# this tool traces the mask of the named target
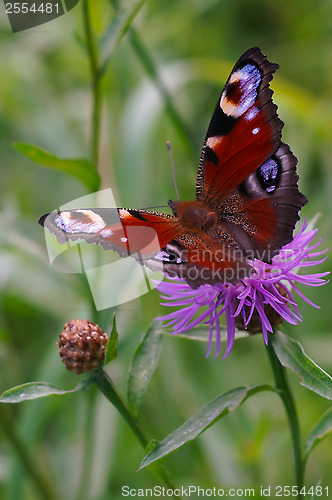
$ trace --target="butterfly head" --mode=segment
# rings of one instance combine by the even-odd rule
[[[212,228],[217,222],[217,217],[216,213],[211,210],[212,209],[202,202],[198,201],[170,201],[169,204],[172,209],[174,214],[180,221],[183,227],[187,228],[194,231],[205,230]]]

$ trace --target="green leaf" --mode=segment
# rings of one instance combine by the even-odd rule
[[[146,454],[151,452],[159,443],[159,440],[153,439],[151,439],[148,443],[145,449]]]
[[[85,159],[68,159],[60,158],[36,146],[25,143],[15,143],[14,146],[16,150],[40,165],[56,169],[69,174],[77,178],[82,182],[93,192],[98,191],[100,184],[100,177],[94,165]]]
[[[270,337],[277,356],[282,365],[292,370],[295,374],[299,376],[301,380],[300,384],[327,399],[332,399],[332,377],[321,368],[305,354],[303,349],[300,343],[292,339],[280,332],[276,332]]]
[[[170,484],[170,479],[167,471],[165,467],[162,463],[158,463],[154,462],[149,466],[149,470],[158,477],[162,479],[166,484]],[[158,447],[159,442],[158,440],[152,439],[147,445],[145,449],[145,451],[146,455],[156,448],[157,445]]]
[[[252,385],[254,386],[240,387],[232,390],[215,398],[195,414],[187,420],[183,424],[164,439],[150,452],[145,456],[140,465],[139,470],[147,466],[172,452],[198,436],[205,430],[212,425],[219,419],[235,409],[251,396],[262,391],[276,391],[273,387],[266,385]]]
[[[117,357],[118,335],[117,327],[116,326],[116,312],[114,312],[112,322],[112,327],[109,339],[106,346],[105,357],[104,365],[105,365],[113,360]]]
[[[331,408],[325,412],[310,432],[306,440],[305,447],[305,459],[307,459],[312,450],[316,447],[318,443],[324,439],[332,430],[332,408]]]
[[[70,390],[65,390],[61,389],[54,385],[44,382],[33,382],[24,384],[17,386],[5,391],[0,397],[0,402],[5,403],[19,403],[23,401],[31,400],[54,395],[62,395],[87,390],[90,386],[89,380],[84,380],[77,385],[74,389]]]
[[[135,17],[143,5],[146,0],[133,0],[130,8],[127,9],[122,16],[117,17],[113,17],[109,25],[106,29],[101,40],[101,46],[102,62],[100,74],[102,75],[105,71],[115,49],[127,32],[131,25]]]
[[[156,368],[160,357],[162,344],[162,336],[156,331],[153,325],[147,331],[135,352],[129,369],[127,391],[128,405],[132,412],[137,416],[140,407],[144,396],[147,390],[149,383]]]

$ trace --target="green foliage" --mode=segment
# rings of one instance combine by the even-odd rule
[[[137,416],[144,396],[154,372],[157,366],[161,352],[162,344],[162,337],[160,333],[157,332],[153,324],[147,331],[142,340],[138,345],[132,360],[130,368],[128,373],[127,396],[129,407],[133,413]]]
[[[75,177],[85,184],[89,189],[89,190],[93,192],[98,190],[100,183],[100,178],[98,172],[88,160],[84,159],[68,159],[60,158],[48,152],[30,144],[22,143],[19,142],[14,144],[16,150],[23,154],[35,162],[41,165],[59,170],[60,171],[67,173]]]
[[[205,430],[212,425],[222,417],[233,411],[247,399],[257,393],[263,391],[274,391],[273,387],[265,385],[256,386],[239,387],[217,397],[205,406],[192,417],[187,420],[177,429],[164,439],[147,454],[140,464],[140,469],[147,466],[172,452],[186,443],[194,439],[198,436]]]
[[[312,451],[317,445],[320,442],[330,434],[332,430],[332,408],[331,408],[325,412],[310,432],[306,440],[305,447],[305,459],[307,459]]]
[[[309,219],[319,211],[323,214],[318,224],[325,247],[331,247],[331,151],[332,74],[329,68],[331,49],[330,23],[332,8],[329,2],[269,2],[237,0],[230,2],[181,0],[168,2],[83,0],[69,14],[45,26],[13,35],[4,17],[1,34],[2,76],[0,84],[1,117],[0,122],[1,169],[0,268],[0,381],[9,398],[31,396],[41,398],[22,405],[1,405],[0,410],[13,409],[8,428],[2,423],[0,455],[1,471],[0,498],[7,499],[79,498],[83,500],[119,498],[123,483],[138,487],[153,487],[156,483],[148,468],[136,472],[144,452],[112,407],[93,395],[93,388],[72,398],[46,397],[52,390],[67,393],[57,387],[74,387],[78,377],[64,370],[54,344],[65,323],[74,317],[90,318],[107,330],[111,320],[111,311],[96,311],[83,275],[60,273],[51,268],[45,250],[44,235],[37,223],[41,215],[101,187],[112,187],[119,206],[143,207],[164,205],[175,196],[165,142],[171,141],[181,199],[192,199],[201,146],[210,117],[228,73],[238,56],[251,46],[258,45],[280,67],[273,80],[274,100],[285,123],[283,137],[299,159],[300,186],[310,201],[301,214]],[[141,334],[162,311],[156,291],[118,307],[107,349],[107,371],[122,391],[134,351],[138,348],[136,362],[144,371],[130,369],[132,409],[140,413],[140,422],[148,439],[168,435],[174,428],[179,443],[187,437],[178,429],[218,394],[223,394],[209,424],[205,413],[203,425],[196,420],[192,436],[201,435],[167,457],[167,466],[176,485],[189,484],[256,487],[260,484],[292,484],[293,476],[290,447],[279,399],[267,392],[240,405],[247,391],[237,393],[237,409],[215,427],[211,424],[229,410],[222,398],[244,384],[251,388],[262,382],[273,383],[260,334],[240,340],[227,360],[205,358],[205,344],[165,335],[158,365],[159,341],[154,335],[147,344],[136,348]],[[306,386],[325,397],[320,398],[309,391],[299,391],[291,378],[304,436],[316,422],[306,441],[305,457],[322,441],[313,454],[306,474],[308,486],[322,477],[322,485],[332,488],[331,421],[329,376],[305,355],[299,346],[277,334],[275,348],[281,362],[292,369]],[[331,286],[305,291],[322,310],[315,310],[299,298],[303,322],[297,327],[284,326],[286,335],[300,339],[310,356],[331,373]],[[42,488],[41,468],[53,482],[50,488]],[[82,22],[82,7],[89,5],[88,31]],[[197,328],[191,336],[204,341],[206,330]],[[40,385],[22,384],[28,380],[48,380]],[[159,460],[151,465],[162,478]],[[115,398],[115,402],[125,411],[126,403]],[[321,268],[331,269],[331,256]],[[150,452],[156,457],[161,443]],[[20,443],[32,454],[27,458]],[[9,431],[17,429],[17,440]]]
[[[12,388],[2,393],[0,397],[0,403],[20,403],[24,401],[36,399],[48,396],[63,395],[80,391],[84,391],[88,389],[91,384],[87,381],[83,381],[78,384],[75,389],[67,390],[63,390],[52,384],[44,382],[36,382],[26,383]]]
[[[135,0],[130,7],[122,15],[112,18],[102,37],[100,45],[102,62],[101,67],[101,74],[104,73],[117,46],[128,31],[136,16],[144,4],[146,0]]]
[[[116,325],[116,313],[114,312],[112,320],[112,326],[108,342],[107,343],[105,353],[105,358],[104,365],[105,365],[117,358],[118,338],[118,333]]]
[[[328,399],[332,399],[332,377],[322,369],[305,354],[300,343],[293,340],[281,332],[279,332],[271,336],[272,343],[279,360],[282,364],[284,366],[291,369],[301,379],[300,384]]]
[[[168,473],[164,465],[160,462],[154,462],[149,465],[149,470],[153,473],[159,478],[160,478],[170,487],[175,487],[171,484]],[[145,449],[145,451],[146,455],[153,451],[156,446],[158,445],[158,441],[153,439],[148,444]]]

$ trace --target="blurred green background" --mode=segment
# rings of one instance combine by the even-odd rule
[[[234,63],[246,49],[258,45],[280,67],[271,84],[284,126],[283,137],[299,159],[300,187],[310,201],[301,214],[308,219],[321,212],[318,225],[323,248],[331,246],[332,154],[332,5],[330,1],[196,0],[147,0],[131,24],[136,31],[125,35],[114,51],[102,81],[103,105],[99,167],[103,188],[112,187],[119,206],[144,207],[164,204],[175,195],[165,141],[171,141],[181,199],[192,199],[202,142],[217,99]],[[29,142],[62,157],[90,157],[92,91],[89,64],[85,44],[81,3],[68,14],[40,27],[13,34],[2,6],[0,13],[0,146],[1,150],[0,283],[1,288],[0,351],[1,390],[29,381],[46,380],[68,389],[74,387],[80,378],[66,371],[59,358],[56,343],[65,323],[73,318],[97,319],[100,326],[109,331],[113,310],[94,313],[87,287],[79,276],[57,273],[49,265],[42,228],[36,223],[41,215],[89,192],[79,180],[60,171],[44,168],[14,150],[14,141]],[[121,498],[122,485],[140,488],[161,484],[149,471],[135,472],[144,453],[111,405],[98,396],[93,417],[87,421],[88,398],[80,393],[0,408],[14,422],[18,435],[27,447],[37,467],[47,475],[61,499],[100,500]],[[294,484],[290,437],[283,408],[276,395],[263,393],[255,396],[196,440],[164,460],[174,482],[179,485],[197,484],[207,487],[250,487]],[[261,335],[238,341],[227,360],[205,358],[206,345],[169,336],[164,338],[161,360],[153,378],[142,409],[141,422],[147,436],[162,439],[213,397],[241,384],[273,382]],[[314,309],[299,298],[304,323],[294,327],[284,325],[283,330],[300,341],[308,354],[327,371],[332,373],[331,289],[329,285],[302,291],[322,309]],[[127,372],[136,345],[154,317],[163,312],[157,290],[117,308],[120,341],[118,358],[108,368],[113,380],[124,392]],[[33,482],[23,469],[5,434],[0,428],[0,497],[7,500],[39,498]],[[329,406],[329,402],[299,386],[297,378],[290,378],[298,407],[303,435],[307,434],[314,423]],[[306,484],[313,485],[320,479],[332,489],[332,441],[330,436],[313,453],[308,464]],[[131,6],[131,2],[90,1],[93,31],[100,37],[114,16]],[[81,474],[86,438],[95,441],[91,457],[91,474]],[[147,57],[160,77],[151,79],[147,69]],[[330,256],[318,271],[330,269]]]

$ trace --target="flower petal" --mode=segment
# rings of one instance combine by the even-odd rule
[[[298,269],[304,271],[325,261],[326,257],[321,258],[325,251],[314,251],[322,241],[312,242],[318,230],[309,228],[305,221],[300,230],[294,237],[292,241],[283,247],[269,264],[256,259],[249,261],[255,272],[235,285],[221,282],[215,285],[205,284],[194,291],[183,279],[170,277],[169,281],[164,281],[157,286],[163,301],[162,305],[182,308],[159,318],[174,329],[174,334],[187,331],[203,322],[209,325],[209,337],[206,356],[210,355],[213,339],[216,339],[215,356],[219,355],[221,344],[220,317],[225,313],[227,325],[227,338],[226,349],[223,359],[229,355],[233,347],[235,335],[235,320],[237,316],[242,315],[244,323],[246,329],[256,311],[261,322],[263,336],[266,344],[268,340],[268,332],[272,332],[273,328],[265,310],[267,306],[272,307],[284,320],[294,325],[303,319],[291,290],[313,307],[319,307],[311,301],[298,289],[297,284],[314,287],[326,284],[326,276],[330,273],[326,272],[298,275]]]

